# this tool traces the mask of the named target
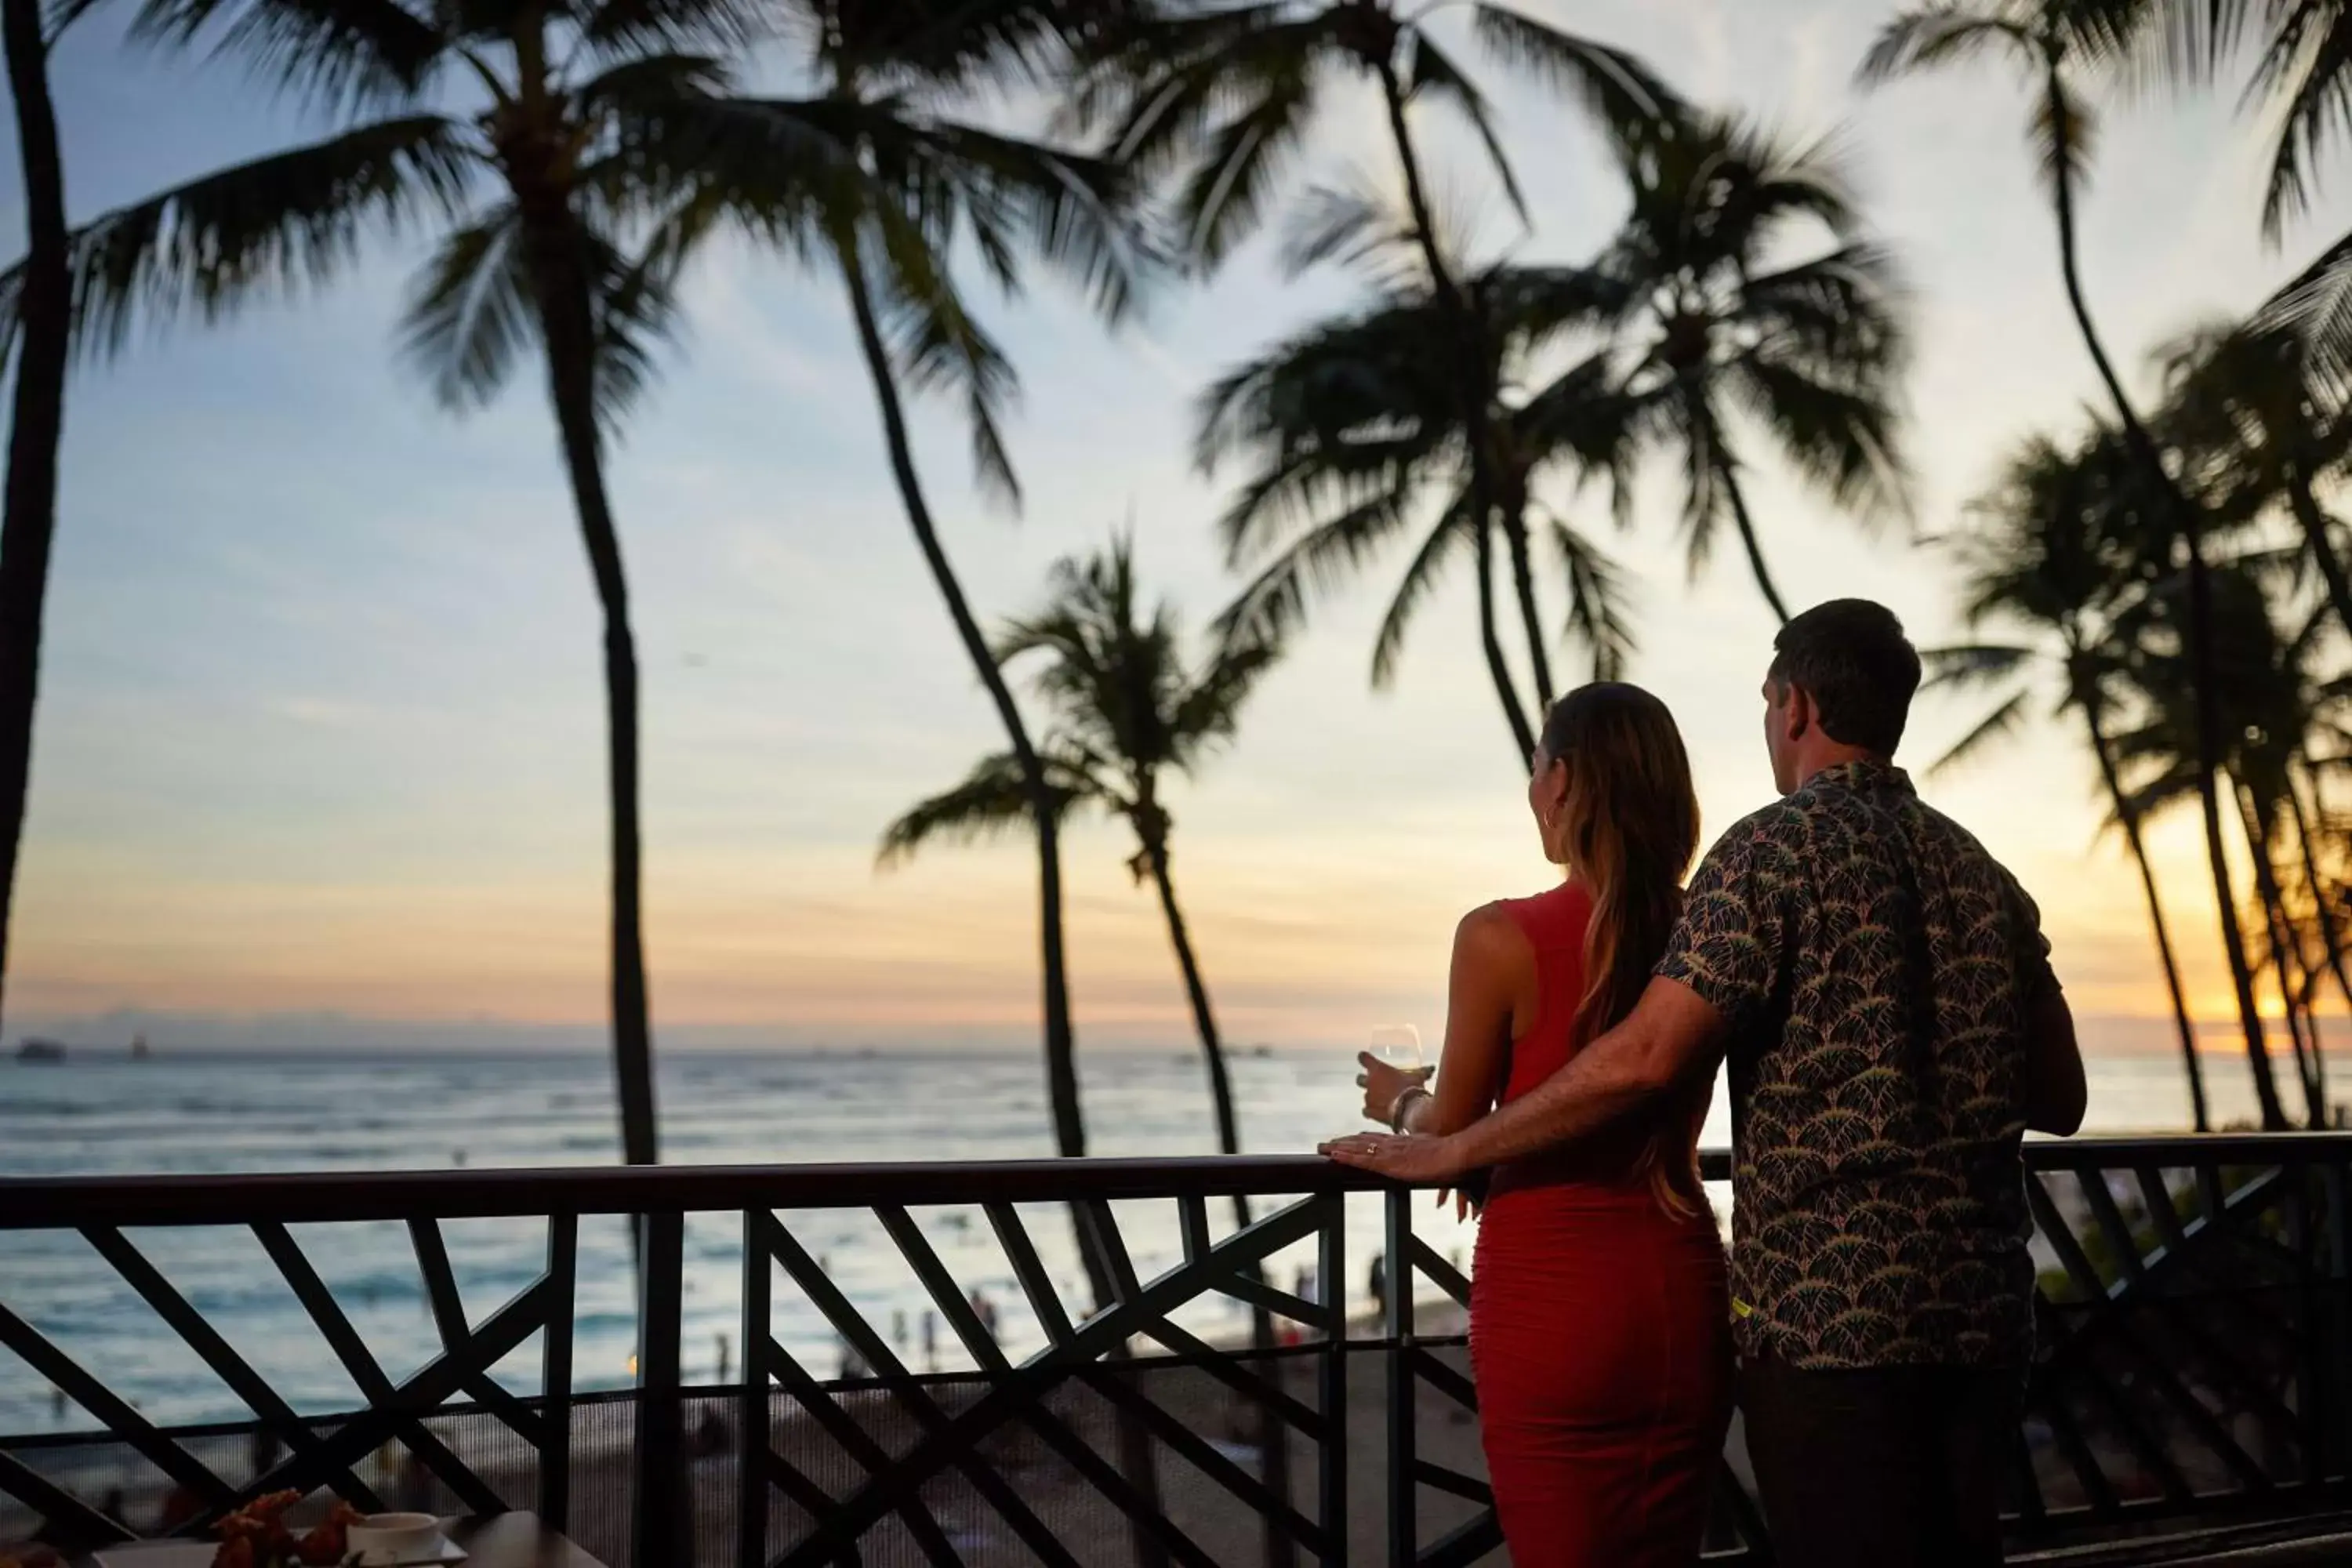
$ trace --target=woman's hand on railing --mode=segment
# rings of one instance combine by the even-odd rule
[[[1353,1133],[1319,1144],[1318,1152],[1335,1162],[1372,1173],[1384,1178],[1416,1185],[1454,1185],[1471,1167],[1458,1155],[1455,1138],[1379,1133]]]

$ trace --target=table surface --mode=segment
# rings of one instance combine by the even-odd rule
[[[452,1517],[442,1521],[445,1533],[469,1554],[461,1568],[605,1568],[599,1562],[530,1512],[519,1511],[482,1518]],[[104,1549],[103,1559],[110,1566],[118,1563],[131,1568],[152,1563],[154,1568],[177,1567],[178,1561],[192,1561],[200,1566],[209,1561],[209,1543],[158,1542]],[[192,1546],[204,1555],[193,1555]]]

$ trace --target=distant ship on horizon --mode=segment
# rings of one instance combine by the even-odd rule
[[[19,1061],[48,1063],[60,1062],[66,1059],[67,1047],[60,1041],[38,1037],[27,1037],[20,1044],[16,1057]]]

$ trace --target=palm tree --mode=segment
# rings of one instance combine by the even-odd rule
[[[2324,1100],[2314,1089],[2299,1030],[2306,994],[2297,974],[2303,957],[2284,921],[2284,898],[2276,869],[2277,834],[2291,768],[2315,722],[2322,698],[2311,668],[2320,629],[2332,616],[2310,616],[2295,636],[2281,637],[2273,619],[2271,599],[2258,575],[2273,564],[2258,558],[2217,573],[2220,689],[2216,694],[2232,716],[2231,745],[2225,754],[2223,782],[2231,791],[2254,869],[2254,924],[2269,933],[2267,956],[2289,1023],[2315,1125],[2325,1122]],[[2193,719],[2185,697],[2183,639],[2162,633],[2171,591],[2155,594],[2133,618],[2143,623],[2128,629],[2127,676],[2136,692],[2139,722],[2115,737],[2118,757],[2127,773],[2138,774],[2133,800],[2144,816],[2185,798],[2197,788]],[[2265,1127],[2284,1126],[2284,1113],[2264,1101]]]
[[[646,384],[674,313],[673,281],[695,241],[724,215],[782,233],[845,210],[900,211],[899,197],[864,169],[835,105],[735,97],[719,55],[737,53],[755,32],[748,7],[729,0],[568,0],[523,9],[471,0],[413,9],[396,0],[362,5],[290,0],[148,0],[133,32],[184,45],[209,36],[287,85],[360,120],[314,143],[223,170],[104,216],[73,237],[75,329],[100,349],[120,349],[135,320],[221,319],[254,300],[326,284],[348,268],[364,239],[435,219],[444,235],[416,283],[404,327],[404,348],[444,404],[462,410],[492,396],[531,346],[540,351],[567,477],[604,616],[611,830],[611,994],[624,1155],[632,1164],[654,1162],[657,1150],[639,895],[637,673],[620,542],[604,480],[606,436]],[[933,287],[910,220],[891,221],[908,294]]]
[[[2311,0],[2168,0],[2167,68],[2178,79],[2202,82],[2240,47],[2249,30],[2261,29],[2261,48],[2241,104],[2267,113],[2274,123],[2262,219],[2263,237],[2276,246],[2288,225],[2311,209],[2322,155],[2343,132],[2346,106],[2352,101],[2352,16],[2340,6]],[[2283,328],[2302,342],[2311,378],[2339,397],[2352,381],[2352,233],[2336,239],[2273,295],[2257,317],[2261,325]]]
[[[1630,470],[1632,451],[1660,446],[1678,452],[1685,479],[1684,528],[1693,574],[1705,564],[1727,515],[1765,601],[1783,622],[1790,611],[1771,578],[1740,477],[1735,411],[1833,503],[1872,515],[1907,508],[1908,476],[1900,451],[1900,386],[1909,358],[1901,282],[1889,255],[1864,237],[1853,194],[1840,163],[1824,144],[1791,145],[1735,121],[1706,116],[1663,142],[1622,149],[1633,201],[1626,221],[1592,268],[1611,283],[1593,322],[1610,334],[1625,455],[1612,467]],[[1794,241],[1810,227],[1826,232],[1828,247],[1793,260]]]
[[[1143,620],[1129,539],[1121,537],[1104,554],[1057,562],[1053,571],[1054,596],[1044,612],[1013,624],[996,646],[996,658],[1008,666],[1034,654],[1045,659],[1034,682],[1054,720],[1045,752],[1059,817],[1091,808],[1129,825],[1138,847],[1127,865],[1138,883],[1150,879],[1157,892],[1208,1071],[1220,1152],[1239,1152],[1238,1118],[1220,1032],[1174,887],[1164,773],[1190,776],[1232,737],[1246,699],[1278,656],[1276,644],[1256,638],[1224,639],[1199,668],[1187,668],[1181,623],[1165,602]],[[884,865],[900,864],[934,840],[973,841],[1034,824],[1023,772],[1011,753],[986,756],[956,787],[920,802],[887,827],[880,853]]]
[[[5,988],[13,898],[27,795],[48,561],[56,527],[58,462],[70,342],[71,267],[58,136],[48,85],[47,58],[51,45],[40,0],[0,0],[0,29],[15,109],[29,241],[8,310],[17,323],[16,375],[4,497],[0,497],[0,988]]]
[[[1608,556],[1537,498],[1538,482],[1556,473],[1581,478],[1619,424],[1611,390],[1590,371],[1566,374],[1532,396],[1523,387],[1548,347],[1591,318],[1604,280],[1584,268],[1493,265],[1455,270],[1484,358],[1476,374],[1496,505],[1481,511],[1472,456],[1475,437],[1452,363],[1452,314],[1438,306],[1417,236],[1382,218],[1377,205],[1339,192],[1320,192],[1290,242],[1294,268],[1340,255],[1369,269],[1376,294],[1370,304],[1305,329],[1224,374],[1201,398],[1195,460],[1205,474],[1239,457],[1248,474],[1219,524],[1230,565],[1256,570],[1222,624],[1251,638],[1287,637],[1318,596],[1339,586],[1400,538],[1420,530],[1421,542],[1393,592],[1375,640],[1370,678],[1376,689],[1391,682],[1413,617],[1449,564],[1470,554],[1477,581],[1481,647],[1519,761],[1532,752],[1539,713],[1523,701],[1500,636],[1492,560],[1498,532],[1514,561],[1531,560],[1538,542],[1549,546],[1567,592],[1567,635],[1589,648],[1597,678],[1616,675],[1633,648],[1627,592]],[[1547,631],[1530,579],[1515,595],[1537,693],[1550,689]]]
[[[2000,700],[1930,770],[1948,771],[2017,731],[2036,694],[2033,679],[2045,672],[2059,678],[2053,716],[2070,711],[2081,719],[2117,826],[2138,871],[2178,1035],[2197,1131],[2210,1131],[2210,1118],[2195,1035],[2159,891],[2142,834],[2141,813],[2122,782],[2112,740],[2116,662],[2108,652],[2109,617],[2119,594],[2131,592],[2131,563],[2116,549],[2117,531],[2102,514],[2134,472],[2112,432],[2100,430],[2070,450],[2043,436],[2030,439],[2012,456],[1999,484],[1971,509],[1974,525],[1948,541],[1962,561],[1962,613],[1971,631],[1992,623],[2022,631],[2026,641],[1971,643],[1927,650],[1927,687],[1958,689],[1994,684],[2004,689]],[[2258,1088],[2270,1082],[2266,1068],[2257,1068]]]
[[[1121,537],[1106,554],[1055,563],[1053,598],[1042,614],[1013,624],[993,654],[1000,664],[1043,655],[1034,683],[1055,722],[1042,752],[1051,806],[1042,820],[1053,831],[1074,810],[1094,808],[1128,823],[1139,846],[1128,867],[1139,883],[1149,877],[1157,890],[1204,1057],[1221,1153],[1240,1152],[1237,1108],[1215,1016],[1174,888],[1163,773],[1189,775],[1233,735],[1242,705],[1278,653],[1272,640],[1224,638],[1199,668],[1187,668],[1181,626],[1165,603],[1141,622],[1130,540]],[[903,862],[935,839],[971,841],[1041,824],[1028,767],[1013,752],[984,757],[961,784],[913,807],[886,830],[878,859],[885,867]],[[1288,1493],[1284,1420],[1269,1405],[1261,1409],[1260,1444],[1266,1483],[1281,1496]],[[1122,1443],[1129,1475],[1148,1479],[1154,1474],[1144,1433],[1122,1426]],[[1272,1318],[1262,1303],[1253,1310],[1254,1342],[1263,1350],[1274,1344]],[[1288,1562],[1293,1554],[1286,1534],[1268,1521],[1268,1561]],[[1236,1226],[1252,1222],[1247,1197],[1234,1195]],[[1139,1533],[1139,1561],[1160,1560]]]
[[[2032,74],[2038,100],[2031,132],[2051,189],[2063,286],[2084,345],[2116,414],[2124,439],[2169,521],[2164,537],[2178,536],[2186,557],[2188,672],[2196,711],[2198,784],[2210,868],[2217,888],[2225,891],[2230,879],[2217,787],[2222,765],[2222,718],[2217,704],[2213,590],[2203,545],[2203,521],[2194,502],[2179,489],[2154,439],[2126,392],[2093,321],[2079,272],[2074,205],[2076,187],[2086,174],[2095,117],[2070,79],[2075,70],[2119,62],[2139,46],[2151,12],[2147,0],[1939,0],[1898,15],[1883,28],[1859,70],[1866,86],[1999,53]],[[2248,1052],[2259,1056],[2263,1049],[2242,939],[2225,896],[2221,901],[2221,924]]]
[[[2342,475],[2352,454],[2352,422],[2314,393],[2303,340],[2279,326],[2256,323],[2201,327],[2168,343],[2158,355],[2168,393],[2161,421],[2168,446],[2187,458],[2186,479],[2196,497],[2214,517],[2226,520],[2254,519],[2275,505],[2283,508],[2303,540],[2305,559],[2318,575],[2339,629],[2352,634],[2352,575],[2347,575],[2336,521],[2317,499],[2320,485]]]
[[[1015,502],[1020,492],[997,421],[1016,384],[1011,364],[969,310],[950,272],[949,251],[964,243],[1008,292],[1017,287],[1024,253],[1035,254],[1078,279],[1106,319],[1126,312],[1139,269],[1153,260],[1148,237],[1131,216],[1128,179],[1118,165],[961,121],[929,105],[980,83],[1008,62],[1034,68],[1078,17],[1022,0],[933,13],[922,6],[867,7],[823,0],[824,26],[810,32],[807,65],[856,161],[901,198],[898,207],[844,207],[824,221],[817,247],[802,249],[839,273],[878,407],[892,475],[909,524],[962,646],[1004,729],[1039,847],[1043,1009],[1049,1098],[1058,1152],[1074,1158],[1086,1152],[1065,960],[1057,800],[1043,759],[946,552],[914,458],[901,383],[918,393],[944,385],[961,393],[982,486]],[[1099,1301],[1111,1287],[1104,1261],[1087,1248]]]
[[[1175,205],[1192,252],[1204,266],[1217,266],[1261,218],[1326,92],[1346,77],[1370,80],[1378,88],[1433,305],[1447,330],[1433,364],[1454,379],[1464,426],[1468,510],[1476,541],[1501,494],[1480,376],[1491,355],[1477,311],[1446,253],[1408,110],[1424,97],[1452,106],[1479,136],[1507,195],[1524,218],[1524,204],[1479,88],[1427,26],[1435,6],[1405,15],[1389,0],[1259,0],[1155,14],[1110,32],[1076,100],[1080,121],[1110,123],[1113,152],[1150,173],[1181,172]],[[1470,0],[1472,35],[1493,58],[1577,100],[1622,143],[1644,143],[1670,134],[1685,112],[1679,98],[1634,57],[1487,0]],[[1532,621],[1532,564],[1521,538],[1507,536],[1522,612]],[[1537,710],[1552,696],[1545,666],[1535,664]]]

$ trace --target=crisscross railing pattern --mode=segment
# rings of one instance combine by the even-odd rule
[[[1414,1196],[1307,1158],[0,1183],[0,1230],[78,1234],[109,1282],[215,1378],[250,1418],[200,1427],[152,1420],[0,1279],[0,1349],[79,1408],[91,1432],[0,1437],[1,1540],[9,1510],[74,1546],[167,1530],[192,1534],[257,1493],[289,1487],[373,1508],[419,1502],[477,1513],[529,1506],[611,1561],[648,1568],[806,1568],[840,1563],[1234,1564],[1465,1564],[1501,1558],[1475,1433],[1476,1395],[1464,1345],[1469,1281],[1414,1226]],[[2345,1508],[2352,1460],[2352,1137],[2287,1135],[2036,1144],[2027,1182],[2042,1281],[2041,1347],[2012,1455],[2013,1534],[2024,1545],[2187,1522]],[[322,1412],[283,1392],[266,1353],[202,1311],[146,1234],[188,1226],[246,1230],[361,1401]],[[403,1225],[436,1352],[405,1377],[389,1373],[295,1226],[389,1221]],[[574,1386],[583,1215],[635,1215],[635,1379],[622,1391]],[[730,1215],[739,1259],[740,1372],[689,1387],[683,1375],[689,1217]],[[831,1272],[820,1243],[847,1215],[883,1238],[947,1335],[949,1368],[919,1370],[868,1293]],[[444,1226],[489,1216],[544,1223],[526,1282],[499,1308],[470,1316]],[[1723,1468],[1709,1556],[1760,1561],[1767,1535],[1735,1440]],[[1381,1300],[1362,1318],[1345,1311],[1352,1205],[1356,1240],[1387,1259]],[[971,1249],[983,1242],[1024,1321],[1009,1333],[971,1292]],[[1103,1295],[1063,1284],[1074,1236]],[[1276,1283],[1303,1259],[1318,1288]],[[844,1364],[819,1368],[812,1346],[831,1342]],[[1227,1198],[1260,1200],[1229,1219]]]

